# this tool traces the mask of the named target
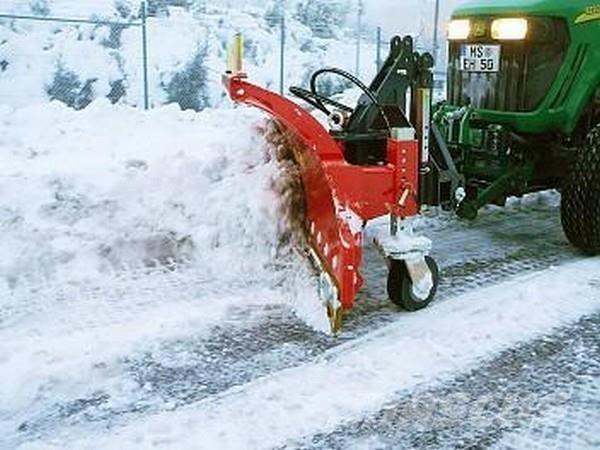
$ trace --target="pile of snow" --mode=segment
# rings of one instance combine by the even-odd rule
[[[113,276],[115,272],[167,267],[172,270],[182,265],[201,267],[211,279],[239,277],[255,278],[296,261],[289,248],[282,246],[279,239],[287,226],[280,213],[282,202],[273,188],[281,174],[258,130],[260,115],[250,109],[183,113],[176,105],[147,112],[124,106],[115,106],[102,99],[79,113],[57,102],[14,110],[5,106],[0,109],[0,165],[4,168],[0,177],[0,226],[3,238],[0,260],[0,283],[3,290],[15,289],[22,285],[61,282],[80,282],[105,276]]]

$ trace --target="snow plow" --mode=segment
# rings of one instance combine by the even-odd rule
[[[428,169],[428,141],[433,59],[429,54],[415,54],[411,37],[393,39],[390,53],[381,71],[369,88],[349,73],[336,69],[323,69],[312,75],[311,90],[291,88],[292,93],[327,115],[330,129],[326,129],[310,112],[288,98],[250,83],[242,67],[242,37],[237,35],[232,49],[228,69],[223,76],[223,82],[232,100],[262,109],[280,124],[293,133],[302,144],[293,156],[300,169],[305,199],[305,218],[304,231],[308,247],[306,251],[318,271],[320,296],[326,304],[332,330],[337,331],[341,327],[343,312],[352,309],[356,296],[363,283],[361,270],[365,222],[387,215],[390,219],[389,231],[373,238],[386,259],[389,269],[387,288],[390,300],[407,310],[414,311],[427,307],[435,295],[439,279],[437,264],[429,255],[431,241],[413,234],[409,219],[420,212],[422,194],[421,177]],[[355,109],[318,94],[318,76],[331,72],[346,79],[364,92]]]
[[[600,27],[600,6],[590,6],[587,0],[562,1],[558,0],[473,0],[456,9],[448,28],[448,56],[447,101],[432,105],[433,56],[416,52],[411,37],[393,37],[389,55],[369,87],[343,70],[327,68],[316,71],[310,81],[310,89],[290,88],[292,93],[328,117],[329,131],[307,111],[288,99],[248,83],[241,66],[241,41],[238,37],[231,68],[223,80],[233,100],[262,108],[305,143],[295,158],[302,171],[308,214],[305,226],[311,249],[322,275],[322,293],[327,300],[334,329],[338,328],[342,310],[350,310],[362,281],[360,270],[364,223],[385,214],[390,216],[390,232],[375,237],[375,243],[385,257],[389,267],[387,286],[390,300],[409,311],[425,308],[435,295],[439,279],[437,265],[429,256],[430,242],[412,235],[410,219],[418,215],[424,205],[455,211],[458,217],[473,221],[482,207],[492,204],[503,206],[509,198],[555,188],[561,192],[561,220],[566,237],[582,254],[600,255]],[[319,93],[319,77],[326,74],[340,75],[363,92],[354,109]]]

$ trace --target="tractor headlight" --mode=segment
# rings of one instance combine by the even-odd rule
[[[491,31],[492,38],[498,40],[521,40],[525,39],[528,33],[528,21],[523,18],[500,18],[502,19],[497,19],[492,22]]]
[[[449,22],[448,29],[448,40],[465,40],[469,37],[471,30],[471,24],[470,20],[466,19],[455,19]]]

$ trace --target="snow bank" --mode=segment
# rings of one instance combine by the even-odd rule
[[[81,282],[121,271],[192,264],[205,270],[207,278],[258,277],[262,271],[273,271],[272,265],[289,263],[289,249],[281,247],[279,238],[285,227],[279,213],[282,204],[273,188],[279,174],[278,165],[269,155],[269,150],[254,126],[261,116],[249,109],[185,113],[175,106],[161,108],[145,113],[129,107],[111,105],[106,101],[98,101],[80,113],[56,103],[13,110],[6,107],[0,109],[0,225],[3,237],[0,259],[0,288],[5,291],[29,284],[55,282]]]

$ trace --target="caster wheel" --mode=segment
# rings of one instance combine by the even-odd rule
[[[423,300],[414,294],[412,278],[411,280],[408,270],[404,261],[395,260],[391,260],[387,283],[388,296],[392,302],[407,311],[414,312],[422,309],[428,306],[435,297],[439,284],[439,269],[434,259],[426,255],[425,260],[431,272],[433,279],[433,286],[427,298]]]

